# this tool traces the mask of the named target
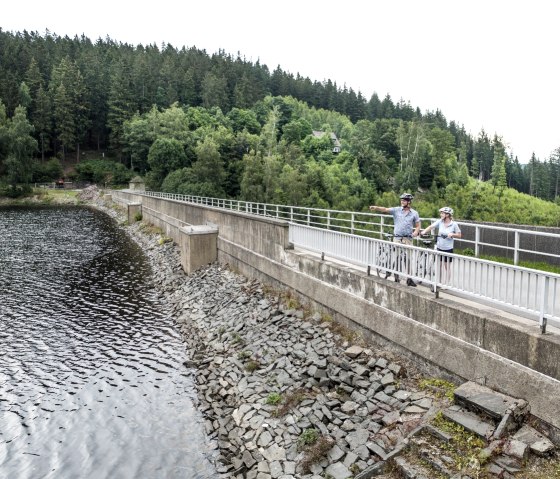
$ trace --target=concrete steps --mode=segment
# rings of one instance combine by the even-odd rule
[[[467,410],[463,409],[458,406],[452,406],[442,411],[442,414],[444,418],[461,426],[466,430],[471,432],[483,439],[490,439],[497,427],[493,424],[481,419],[479,416]]]
[[[525,422],[529,415],[529,407],[526,401],[509,397],[474,383],[467,382],[455,389],[453,404],[441,408],[432,424],[422,424],[392,451],[381,457],[382,461],[356,475],[354,479],[368,479],[374,477],[386,479],[471,479],[475,477],[513,479],[524,471],[533,456],[545,457],[554,453],[556,447],[548,438]]]

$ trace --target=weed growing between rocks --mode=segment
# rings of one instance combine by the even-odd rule
[[[173,239],[169,237],[165,236],[163,236],[158,240],[158,244],[161,245],[168,243],[173,243]]]
[[[311,392],[300,388],[286,394],[281,402],[273,413],[273,416],[278,418],[286,415],[290,411],[296,407],[305,399],[311,396]]]
[[[471,475],[471,477],[479,477],[483,467],[488,461],[492,455],[501,453],[498,445],[490,452],[485,447],[485,442],[473,433],[467,431],[460,425],[445,419],[439,411],[432,421],[432,424],[440,430],[450,434],[451,438],[449,442],[438,443],[438,447],[442,450],[434,453],[438,456],[452,459],[452,468],[458,472]]]
[[[239,360],[246,360],[250,358],[252,354],[250,351],[246,351],[246,350],[244,351],[240,351],[237,356]]]
[[[523,479],[560,479],[560,458],[557,452],[551,456],[539,458],[528,465],[527,469],[524,472]]]
[[[257,361],[251,360],[252,361],[248,361],[245,366],[245,370],[249,372],[253,372],[260,368],[260,364]]]
[[[144,234],[161,236],[163,235],[163,231],[161,228],[149,223],[142,222],[139,227],[139,228]]]
[[[445,397],[449,399],[449,400],[453,400],[454,395],[454,391],[457,386],[452,383],[443,379],[435,378],[428,378],[420,380],[419,385],[420,389],[424,390],[428,390],[434,393],[436,397],[441,398]]]
[[[330,329],[335,335],[339,337],[339,341],[337,341],[337,344],[345,343],[350,344],[365,345],[362,335],[357,331],[351,329],[336,321],[332,321]]]
[[[281,401],[282,397],[279,393],[270,393],[267,397],[265,403],[265,404],[270,405],[276,405]]]
[[[316,438],[313,443],[304,448],[304,456],[300,463],[300,465],[304,473],[309,473],[311,466],[322,460],[333,447],[336,444],[333,438],[326,436],[321,436]]]
[[[317,430],[312,428],[310,428],[303,431],[298,439],[298,445],[303,448],[304,446],[308,446],[313,444],[318,440],[319,436],[319,434]]]

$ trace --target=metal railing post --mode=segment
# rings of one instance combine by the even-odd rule
[[[476,226],[475,229],[475,257],[479,257],[479,252],[480,234],[480,230],[478,226]]]
[[[514,265],[518,266],[519,260],[519,251],[520,235],[518,231],[515,231],[515,234],[514,239],[515,237],[514,246]]]
[[[543,277],[544,285],[543,292],[541,300],[539,320],[539,325],[543,335],[546,331],[546,326],[547,322],[545,314],[546,306],[546,299],[548,298],[549,284],[549,277]]]
[[[439,292],[438,288],[440,280],[440,267],[441,269],[440,261],[441,259],[439,255],[435,252],[434,253],[435,259],[434,264],[435,268],[434,275],[434,292],[437,299],[439,296]]]

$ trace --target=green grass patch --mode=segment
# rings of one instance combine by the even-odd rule
[[[77,197],[78,192],[74,190],[62,189],[52,189],[38,188],[34,188],[33,193],[40,196],[57,198],[64,197]]]
[[[276,405],[281,401],[282,397],[279,393],[275,392],[271,393],[267,396],[265,403],[269,405]]]

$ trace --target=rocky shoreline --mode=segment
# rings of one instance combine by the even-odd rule
[[[242,479],[337,479],[379,477],[397,477],[390,460],[409,443],[411,437],[433,420],[437,412],[450,404],[445,388],[424,378],[409,361],[381,351],[366,347],[327,317],[307,310],[282,293],[268,290],[257,282],[249,280],[218,264],[213,264],[186,277],[181,268],[178,248],[170,242],[162,242],[158,234],[148,232],[146,225],[136,223],[125,228],[143,248],[154,267],[154,281],[185,339],[190,358],[184,366],[191,370],[196,382],[199,401],[198,408],[204,416],[206,431],[211,442],[216,446],[215,463],[219,477]],[[99,200],[96,205],[121,222],[125,217]],[[480,475],[475,477],[515,477],[505,469],[496,466],[500,475]]]

